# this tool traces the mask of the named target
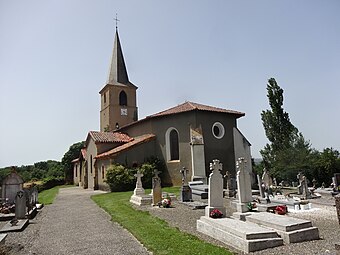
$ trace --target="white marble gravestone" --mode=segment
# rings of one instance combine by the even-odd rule
[[[145,191],[143,187],[142,186],[142,182],[141,178],[143,177],[143,174],[138,170],[136,174],[134,175],[137,179],[136,183],[136,187],[134,190],[134,192],[130,199],[130,202],[137,205],[141,206],[142,205],[150,205],[152,200],[151,196],[147,195],[145,195]]]
[[[226,208],[224,207],[223,198],[223,177],[220,171],[222,170],[222,164],[219,160],[215,159],[210,165],[211,174],[209,176],[209,184],[208,201],[208,205],[205,209],[205,216],[209,218],[211,210],[217,209],[222,212],[224,217],[226,216]]]
[[[236,163],[237,173],[237,177],[238,195],[239,201],[237,204],[237,211],[242,213],[245,212],[249,211],[247,207],[247,204],[252,201],[251,178],[251,174],[247,168],[246,170],[246,160],[243,158],[239,158]]]

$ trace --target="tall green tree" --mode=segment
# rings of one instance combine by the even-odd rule
[[[72,183],[73,181],[73,166],[72,161],[77,158],[78,158],[81,150],[84,146],[85,142],[83,140],[82,142],[78,142],[73,144],[69,147],[69,149],[64,155],[61,161],[64,169],[65,177],[65,182],[68,183]]]
[[[265,167],[277,178],[287,180],[295,180],[298,172],[301,171],[307,172],[309,168],[309,158],[311,151],[311,146],[309,142],[305,140],[303,136],[291,122],[288,113],[283,108],[283,104],[284,98],[283,93],[283,89],[279,86],[274,78],[269,78],[267,86],[267,95],[269,102],[270,109],[261,112],[261,117],[266,135],[269,141],[260,152],[263,158]]]

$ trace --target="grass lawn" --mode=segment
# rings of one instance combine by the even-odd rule
[[[43,190],[43,191],[39,193],[38,198],[39,203],[46,205],[52,204],[53,203],[55,198],[59,191],[59,188],[62,188],[73,187],[73,185],[63,185],[61,186],[57,186],[47,190]]]
[[[172,255],[195,254],[199,255],[214,254],[224,254],[222,255],[234,254],[225,249],[202,241],[195,236],[182,232],[178,229],[169,226],[167,222],[151,215],[145,211],[135,210],[130,204],[129,200],[133,192],[112,192],[114,193],[101,194],[92,196],[92,199],[102,208],[111,215],[113,221],[117,222],[120,224],[136,237],[140,242],[144,244],[147,249],[157,255],[171,254]],[[174,193],[178,196],[179,191],[179,187],[172,187],[170,188],[163,188],[163,191]]]

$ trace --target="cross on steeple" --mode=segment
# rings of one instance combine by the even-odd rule
[[[116,18],[114,19],[116,24],[116,29],[118,29],[118,22],[120,21],[117,17],[117,12],[116,14]]]

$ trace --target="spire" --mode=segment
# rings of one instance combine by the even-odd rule
[[[125,64],[122,50],[119,38],[117,26],[116,29],[114,44],[111,62],[109,70],[109,75],[108,77],[107,84],[114,84],[119,83],[128,85],[130,83],[129,81],[127,72]]]

